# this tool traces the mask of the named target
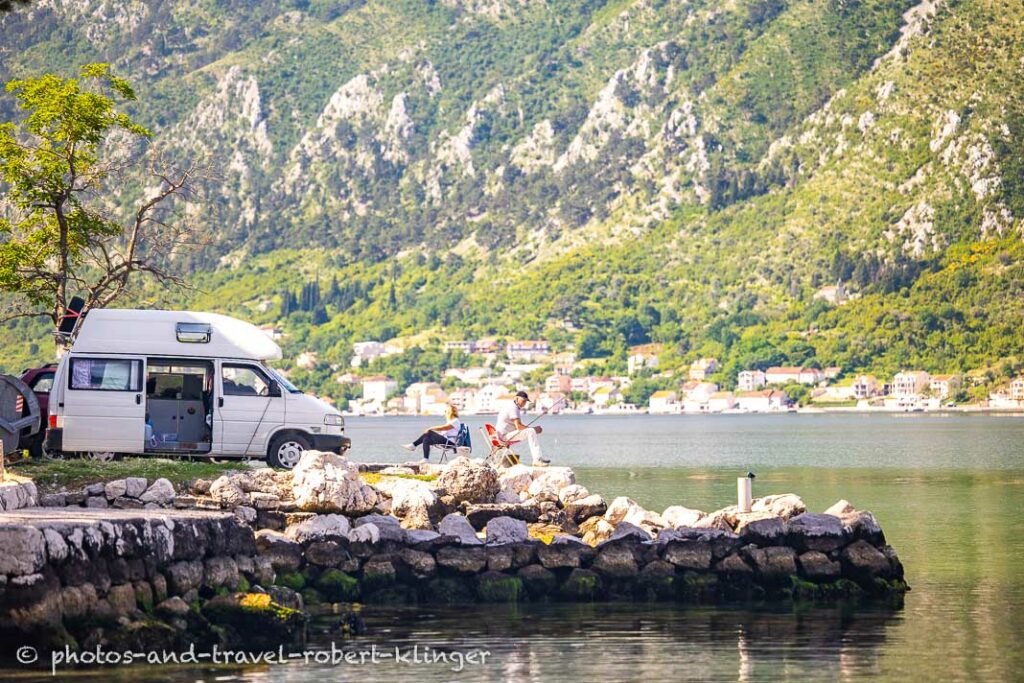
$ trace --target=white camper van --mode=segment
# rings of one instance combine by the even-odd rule
[[[110,459],[119,454],[206,455],[227,458],[265,458],[271,466],[294,468],[306,448],[343,453],[352,443],[344,434],[344,419],[334,407],[297,389],[266,363],[281,358],[281,348],[255,326],[230,317],[207,313],[148,310],[95,309],[88,312],[79,325],[70,348],[58,365],[50,398],[47,451],[81,453],[96,459]]]

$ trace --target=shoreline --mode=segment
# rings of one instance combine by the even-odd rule
[[[775,416],[841,414],[876,415],[989,415],[1013,417],[1024,417],[1024,408],[996,408],[967,406],[954,408],[945,408],[930,410],[917,410],[874,408],[860,408],[854,406],[822,408],[815,407],[793,410],[761,411],[736,411],[660,413],[640,412],[570,412],[550,413],[546,417],[631,417],[644,416],[664,418],[685,418],[719,416],[723,417],[748,416]],[[433,414],[392,413],[378,414],[359,414],[342,412],[344,418],[367,418],[371,419],[390,418],[438,418]],[[462,417],[478,417],[482,418],[495,417],[498,413],[461,413]]]

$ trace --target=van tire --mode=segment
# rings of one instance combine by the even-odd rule
[[[275,436],[272,440],[268,453],[267,462],[271,467],[289,470],[295,468],[303,452],[311,448],[310,440],[303,435],[295,433],[286,433]]]
[[[119,454],[108,451],[92,451],[90,452],[85,452],[81,455],[84,459],[102,462],[111,462],[115,460],[119,460],[120,458]]]

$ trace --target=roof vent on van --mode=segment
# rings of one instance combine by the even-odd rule
[[[178,341],[184,343],[210,343],[212,335],[212,325],[205,323],[176,323],[176,336]]]

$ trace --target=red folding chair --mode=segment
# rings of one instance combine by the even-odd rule
[[[486,461],[494,467],[510,467],[520,463],[520,457],[510,448],[521,441],[517,440],[505,440],[498,433],[493,424],[486,424],[480,429],[484,440],[489,445],[490,451]]]

